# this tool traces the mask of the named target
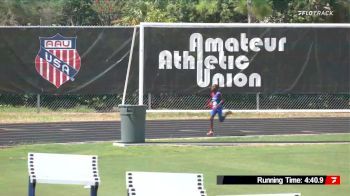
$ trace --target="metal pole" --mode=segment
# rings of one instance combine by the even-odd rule
[[[247,0],[247,13],[248,23],[251,23],[251,12],[252,4],[251,0]],[[259,92],[258,94],[257,92],[256,97],[256,110],[259,110],[260,108],[260,107]]]
[[[152,98],[151,93],[148,93],[148,108],[149,110],[152,109],[151,104]]]
[[[40,99],[41,98],[39,93],[38,95],[37,93],[37,113],[40,113],[41,102]]]
[[[36,182],[31,183],[33,182],[30,181],[30,177],[29,179],[28,186],[28,196],[35,196],[35,194]]]
[[[247,0],[247,11],[248,19],[248,23],[251,23],[251,7],[252,3],[251,0]]]
[[[139,56],[139,105],[143,105],[143,101],[144,83],[144,27],[142,23],[140,25],[140,36]]]
[[[97,196],[98,186],[91,186],[90,191],[90,196]]]
[[[260,96],[258,95],[260,95],[259,91],[256,95],[256,109],[259,110],[260,108]]]
[[[122,104],[123,106],[125,103],[125,101],[127,89],[129,77],[130,68],[131,66],[133,53],[134,45],[135,38],[136,32],[136,27],[134,27],[133,35],[132,40],[130,52],[128,65],[126,77],[124,89],[123,93]]]

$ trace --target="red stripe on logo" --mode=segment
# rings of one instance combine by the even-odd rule
[[[63,53],[62,58],[61,60],[65,62],[66,62],[67,56],[68,51],[67,50],[63,50],[62,53]],[[65,73],[63,76],[63,81],[67,81],[69,79],[67,75]]]
[[[57,88],[61,85],[61,83],[62,73],[56,68],[55,67],[56,77],[56,84],[55,84]],[[60,60],[60,55],[61,51],[59,50],[55,50],[55,56],[59,58]]]
[[[38,73],[40,73],[40,57],[38,56],[36,56],[35,61],[35,66]]]
[[[69,65],[75,68],[73,64],[74,52],[73,50],[69,50],[69,57],[68,61],[69,59],[68,63]]]
[[[42,62],[43,72],[42,77],[44,77],[47,81],[46,73],[47,75],[47,69],[46,62],[43,58]]]
[[[61,72],[57,69],[55,67],[55,73],[56,77],[55,86],[58,88],[60,85],[60,74]]]
[[[77,70],[79,70],[81,65],[81,60],[79,55],[77,51],[74,51],[75,55],[75,66]]]
[[[47,64],[49,72],[49,78],[48,78],[51,83],[54,84],[53,76],[54,72],[54,70],[53,66],[51,66],[48,62]],[[53,50],[49,50],[50,53],[53,53]]]

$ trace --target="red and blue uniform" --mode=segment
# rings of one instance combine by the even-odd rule
[[[220,103],[222,99],[221,98],[221,92],[217,91],[218,92],[211,92],[211,98],[210,105],[211,109],[210,113],[211,117],[214,117],[217,113],[220,121],[221,122],[223,122],[225,118],[223,115],[222,106]]]

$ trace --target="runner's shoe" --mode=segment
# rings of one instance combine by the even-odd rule
[[[208,131],[206,135],[209,136],[213,136],[214,134],[214,132],[212,131]]]

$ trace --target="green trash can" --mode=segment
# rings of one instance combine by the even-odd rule
[[[143,105],[119,105],[118,107],[119,109],[121,121],[121,143],[144,143],[145,141],[145,126],[146,110],[147,106]]]

